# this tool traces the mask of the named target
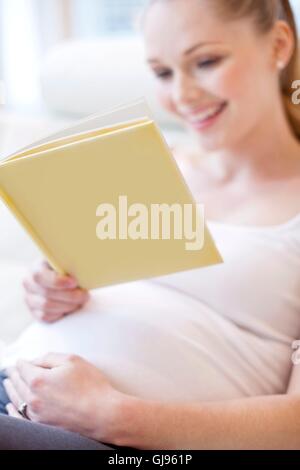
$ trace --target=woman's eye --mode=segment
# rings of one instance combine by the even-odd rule
[[[211,58],[213,59],[209,59],[198,62],[198,65],[197,63],[198,68],[209,68],[217,65],[221,60],[221,58]]]
[[[215,66],[220,63],[222,59],[214,57],[214,58],[203,60],[197,63],[197,67],[202,69],[206,69],[211,68]],[[157,79],[166,80],[172,77],[172,71],[168,70],[153,70],[154,73]]]
[[[165,80],[166,79],[170,78],[172,76],[172,72],[170,71],[164,71],[158,72],[160,71],[154,71],[154,73],[157,78]]]

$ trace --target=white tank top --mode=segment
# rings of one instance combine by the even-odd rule
[[[50,351],[79,354],[99,367],[120,390],[140,397],[165,401],[221,400],[285,392],[292,366],[292,341],[300,338],[300,214],[288,223],[272,227],[252,227],[229,225],[213,222],[207,223],[224,259],[224,264],[160,277],[152,280],[135,282],[100,289],[94,293],[92,301],[81,311],[68,317],[53,325],[35,323],[26,330],[15,344],[9,347],[4,358],[3,367],[13,364],[19,358],[31,359]]]

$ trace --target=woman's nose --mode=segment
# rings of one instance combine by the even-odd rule
[[[199,84],[195,83],[195,79],[186,75],[181,75],[176,77],[173,83],[172,98],[177,107],[185,107],[192,104],[199,103],[199,99],[201,99],[202,91]]]

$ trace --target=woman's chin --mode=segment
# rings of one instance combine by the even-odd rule
[[[214,152],[224,150],[231,146],[230,145],[229,139],[225,137],[223,132],[221,133],[216,133],[213,135],[208,136],[208,135],[204,136],[201,132],[189,127],[189,131],[191,136],[198,146],[205,152]]]

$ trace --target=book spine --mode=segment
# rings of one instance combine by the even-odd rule
[[[52,254],[49,251],[46,245],[36,232],[28,221],[23,215],[13,202],[12,199],[0,188],[0,197],[8,208],[12,213],[17,220],[23,227],[30,236],[35,242],[41,251],[45,256],[52,267],[58,274],[62,275],[66,274],[56,261]]]

